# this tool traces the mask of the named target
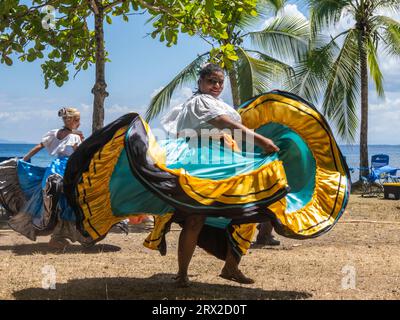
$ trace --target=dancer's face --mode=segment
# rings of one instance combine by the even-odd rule
[[[216,98],[220,95],[224,87],[224,76],[223,72],[217,71],[211,74],[204,77],[205,78],[200,78],[199,83],[198,81],[200,93],[209,94]]]
[[[76,117],[68,118],[65,121],[65,126],[72,130],[78,129],[80,125],[80,116],[74,116]]]

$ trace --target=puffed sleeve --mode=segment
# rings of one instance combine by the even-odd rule
[[[198,124],[203,124],[219,116],[224,115],[229,115],[226,109],[222,107],[222,106],[219,100],[210,95],[202,94],[195,97],[192,102],[188,107],[188,111],[190,114],[190,116],[193,120],[197,120]]]
[[[44,147],[48,148],[52,145],[56,138],[56,134],[57,130],[56,129],[48,132],[42,137],[41,142],[42,143]]]

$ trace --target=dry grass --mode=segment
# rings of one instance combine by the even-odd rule
[[[257,281],[254,285],[242,286],[217,277],[223,263],[197,248],[189,272],[194,284],[189,289],[178,289],[174,287],[172,278],[177,268],[176,256],[178,229],[168,234],[168,254],[164,257],[143,247],[142,242],[148,233],[132,232],[127,236],[120,234],[111,234],[100,244],[89,250],[84,250],[78,245],[71,245],[63,253],[47,248],[45,236],[34,243],[7,229],[0,229],[0,299],[400,299],[400,201],[386,200],[373,198],[365,199],[352,194],[347,211],[336,227],[327,234],[316,239],[302,241],[280,238],[282,245],[276,248],[265,247],[252,249],[242,262],[242,269]],[[56,290],[42,290],[43,273],[42,267],[52,265],[56,271]],[[346,266],[354,267],[356,272],[355,289],[343,289],[342,283]],[[376,221],[395,221],[397,224],[373,223],[364,223],[363,220]]]

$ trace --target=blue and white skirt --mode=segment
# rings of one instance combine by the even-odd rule
[[[62,190],[62,181],[68,160],[68,157],[61,157],[53,160],[47,168],[40,167],[16,158],[5,161],[0,164],[0,203],[5,209],[10,218],[8,222],[9,226],[14,230],[32,240],[35,241],[37,236],[42,235],[56,234],[61,237],[70,239],[72,241],[84,241],[83,237],[75,228],[76,218],[72,209],[68,204],[67,200]]]

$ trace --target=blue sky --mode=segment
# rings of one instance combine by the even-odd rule
[[[143,15],[132,16],[128,23],[115,19],[112,25],[105,25],[106,49],[112,62],[106,65],[106,79],[108,86],[107,90],[110,94],[105,103],[106,123],[111,121],[128,112],[133,111],[143,114],[153,94],[172,79],[175,75],[198,55],[209,50],[209,46],[201,39],[184,35],[179,36],[178,45],[170,48],[146,35],[151,29],[151,25],[144,25],[147,17]],[[58,109],[63,106],[74,106],[80,109],[82,113],[81,129],[87,137],[90,133],[93,96],[90,92],[94,82],[94,67],[80,73],[60,88],[51,83],[50,89],[45,89],[39,61],[31,63],[22,63],[15,60],[13,67],[0,64],[0,139],[37,143],[46,131],[62,126],[57,114]],[[373,89],[370,95],[370,121],[369,140],[371,144],[399,144],[400,126],[400,61],[384,58],[381,63],[385,78],[386,99],[378,100]],[[180,89],[174,97],[172,104],[182,102],[190,96],[194,85]],[[300,14],[296,5],[288,5],[286,12]],[[231,102],[229,90],[225,90],[222,96],[227,102]]]

